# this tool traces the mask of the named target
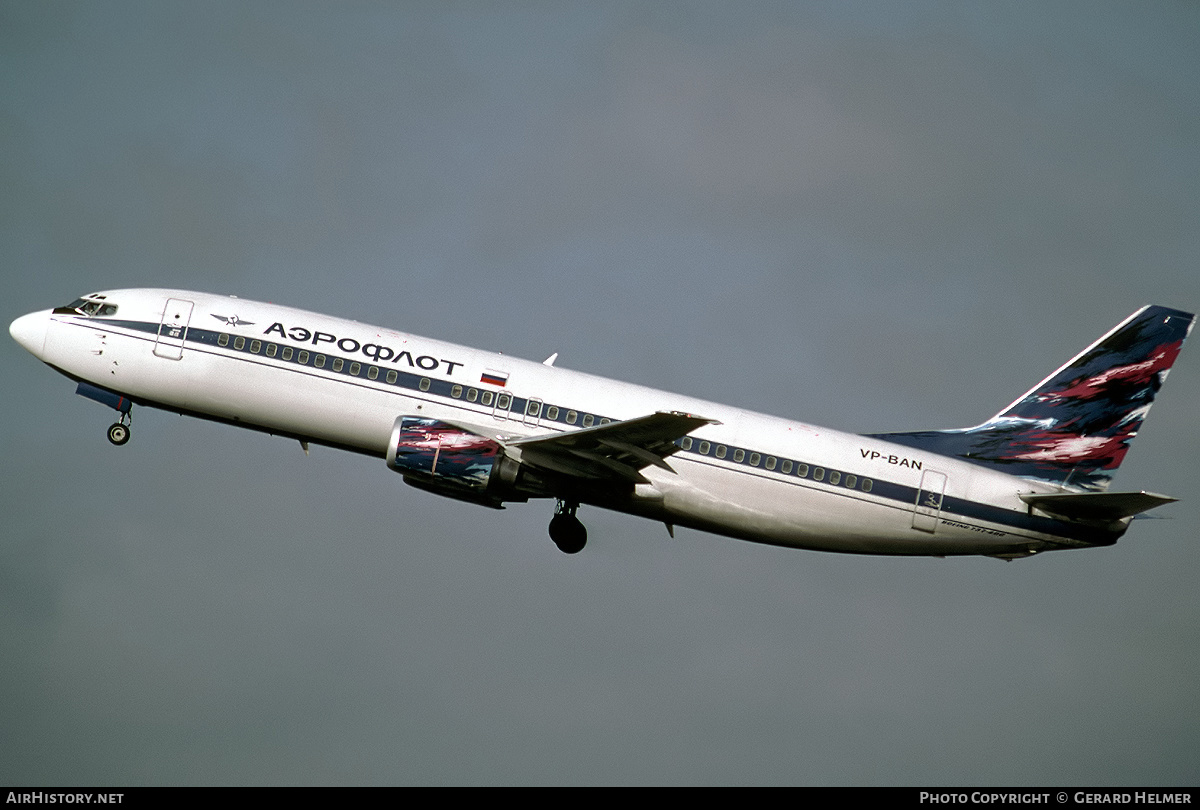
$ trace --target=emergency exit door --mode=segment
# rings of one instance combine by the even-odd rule
[[[167,359],[177,360],[181,359],[191,314],[194,306],[193,302],[179,299],[168,299],[165,306],[153,351],[155,355]]]
[[[939,520],[942,507],[947,476],[939,472],[927,470],[922,475],[921,484],[914,504],[913,529],[934,533]]]

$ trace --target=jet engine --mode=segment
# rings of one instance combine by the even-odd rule
[[[395,422],[387,452],[387,466],[403,475],[406,483],[437,494],[494,508],[502,508],[503,501],[527,501],[530,494],[518,491],[518,484],[526,477],[520,463],[506,456],[503,447],[496,441],[465,429],[433,418],[401,415]]]

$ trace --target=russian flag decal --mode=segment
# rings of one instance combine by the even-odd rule
[[[486,383],[502,387],[506,386],[509,373],[487,369],[481,374],[480,383]]]

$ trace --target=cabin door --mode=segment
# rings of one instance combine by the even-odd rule
[[[161,358],[176,360],[181,359],[185,339],[193,308],[193,302],[179,299],[168,299],[165,305],[153,353]]]
[[[498,421],[503,421],[508,420],[513,401],[513,395],[507,392],[501,392],[496,395],[492,416]]]
[[[530,397],[526,401],[526,405],[523,420],[523,424],[527,426],[537,428],[540,424],[540,419],[543,407],[543,402],[539,399]]]
[[[945,474],[927,469],[922,475],[921,484],[917,494],[914,507],[913,528],[918,530],[934,533],[939,519],[942,506],[947,478]]]

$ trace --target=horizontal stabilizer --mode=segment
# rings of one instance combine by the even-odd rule
[[[1113,521],[1131,517],[1151,509],[1178,500],[1172,497],[1141,491],[1142,492],[1090,493],[1024,494],[1020,496],[1023,501],[1050,514],[1067,519]]]

